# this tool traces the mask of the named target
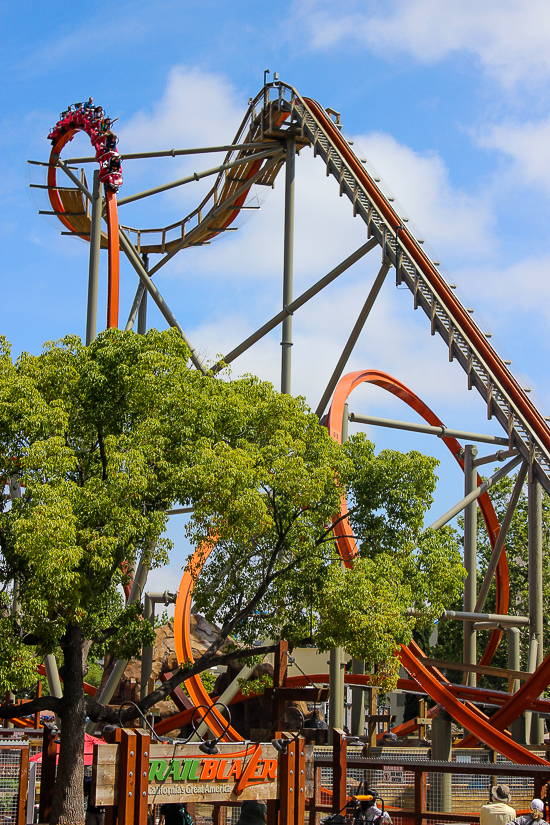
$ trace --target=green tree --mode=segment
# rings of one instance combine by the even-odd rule
[[[87,659],[108,652],[123,659],[137,654],[153,635],[139,602],[126,607],[119,593],[139,561],[149,569],[165,564],[170,546],[163,537],[168,511],[177,504],[194,508],[187,535],[196,546],[214,548],[201,573],[196,567],[195,601],[199,610],[222,627],[218,638],[195,664],[183,663],[172,678],[139,703],[145,711],[190,676],[231,660],[268,652],[274,648],[257,640],[316,641],[323,650],[338,643],[378,667],[380,685],[391,686],[396,680],[396,648],[409,640],[414,622],[405,612],[412,603],[431,617],[459,592],[463,571],[452,531],[422,534],[422,516],[433,494],[435,460],[386,450],[376,457],[373,445],[360,435],[342,447],[334,443],[301,399],[280,394],[258,378],[203,375],[188,367],[188,349],[174,331],[137,335],[109,329],[87,348],[74,336],[47,345],[39,357],[24,354],[13,364],[5,340],[0,350],[0,475],[21,483],[22,496],[9,502],[4,495],[0,515],[0,578],[6,594],[16,580],[19,604],[15,615],[0,615],[0,689],[11,690],[31,684],[36,657],[61,649],[64,690],[62,699],[49,696],[28,703],[27,712],[50,709],[62,719],[59,764],[51,822],[82,823],[82,756],[85,719],[117,722],[117,710],[84,696],[82,685]],[[351,571],[341,570],[330,525],[345,493],[362,556]],[[230,635],[237,640],[237,647],[216,656]],[[134,719],[133,708],[123,711],[122,721]],[[15,709],[3,706],[0,715],[8,719]]]

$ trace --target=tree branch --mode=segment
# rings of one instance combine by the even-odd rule
[[[63,715],[63,699],[52,696],[44,696],[16,705],[12,704],[6,705],[0,705],[0,718],[9,719],[31,715],[40,711],[49,710],[62,717]]]
[[[98,443],[99,447],[102,466],[102,479],[103,481],[107,480],[107,458],[105,448],[103,434],[101,429],[98,425]]]
[[[327,536],[332,532],[334,527],[338,524],[346,519],[360,507],[357,505],[343,515],[332,521],[330,526],[321,535],[316,541],[316,545],[322,543]]]
[[[215,652],[210,653],[210,649],[202,656],[199,661],[188,666],[179,668],[173,676],[145,698],[135,704],[143,713],[160,701],[164,699],[177,687],[183,682],[211,667],[213,662],[217,665],[223,665],[231,662],[253,656],[264,656],[276,650],[277,643],[235,650],[218,656]],[[100,704],[88,695],[86,698],[87,714],[93,721],[98,722],[119,723],[118,709]],[[135,718],[138,714],[129,706],[121,715],[121,721],[125,723]]]

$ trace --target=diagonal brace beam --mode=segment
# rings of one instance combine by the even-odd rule
[[[228,354],[224,359],[213,367],[214,374],[221,370],[224,364],[229,364],[277,326],[286,318],[303,305],[373,248],[377,244],[376,240],[372,239],[363,245],[331,271],[293,301]]]
[[[121,153],[121,159],[125,161],[133,159],[145,159],[165,157],[173,157],[185,155],[238,151],[253,149],[257,150],[277,146],[276,141],[269,141],[264,143],[255,143],[231,144],[219,146],[179,149],[134,153]],[[66,159],[66,162],[72,164],[90,163],[97,162],[96,155],[84,157]],[[29,163],[48,166],[50,164],[33,161],[27,161]]]
[[[498,534],[494,549],[491,555],[479,594],[474,609],[474,613],[481,613],[499,561],[510,526],[521,492],[527,471],[527,464],[524,462],[520,467],[508,505],[505,516]]]
[[[136,292],[125,328],[125,331],[129,331],[132,330],[135,322],[135,319],[138,313],[142,298],[145,292],[145,287],[141,281],[137,288]]]
[[[320,419],[328,402],[333,393],[367,319],[382,286],[390,266],[390,261],[386,258],[382,264],[374,283],[339,359],[316,410],[316,414]]]
[[[487,479],[479,486],[472,491],[457,504],[432,524],[428,529],[437,530],[446,524],[467,506],[477,499],[481,495],[502,478],[514,469],[523,460],[522,456],[516,456],[513,460],[497,471],[494,475]]]
[[[91,203],[93,199],[92,193],[88,189],[78,178],[70,169],[65,162],[61,160],[59,156],[57,156],[56,165],[64,171],[70,179],[74,182],[77,187],[86,197]]]
[[[194,181],[198,181],[203,178],[214,175],[240,165],[246,164],[250,162],[272,156],[275,148],[240,158],[235,160],[201,172],[190,175],[178,180],[170,182],[118,200],[118,207],[152,195],[160,193]]]

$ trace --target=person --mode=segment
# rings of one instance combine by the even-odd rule
[[[254,800],[246,800],[241,805],[241,810],[239,819],[236,825],[262,825],[266,822],[267,810],[267,804]]]
[[[543,801],[535,797],[530,804],[530,813],[517,817],[509,821],[508,825],[532,825],[534,822],[537,825],[549,825],[544,818],[545,807]]]
[[[509,805],[511,798],[511,792],[508,785],[493,785],[490,790],[490,802],[482,806],[480,812],[480,825],[505,825],[516,817],[516,810]]]
[[[105,808],[102,806],[94,806],[90,804],[92,779],[91,775],[84,778],[84,791],[86,815],[85,820],[85,825],[104,825],[105,815]]]
[[[381,825],[382,822],[385,825],[392,825],[392,820],[387,811],[382,812],[382,809],[375,804],[374,804],[368,808],[365,814],[365,821],[369,823],[376,823],[376,825]]]
[[[105,151],[114,151],[118,142],[118,138],[113,132],[109,131],[106,135],[105,142]]]
[[[187,810],[187,807],[185,803],[164,803],[160,808],[160,816],[159,825],[193,825],[193,821]]]

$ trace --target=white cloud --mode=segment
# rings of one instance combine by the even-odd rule
[[[373,133],[353,138],[356,144],[360,144],[393,193],[407,208],[396,205],[401,214],[411,217],[410,227],[416,231],[413,225],[421,227],[421,235],[443,259],[451,256],[461,262],[487,256],[493,246],[493,217],[488,195],[474,196],[453,186],[443,159],[435,153],[419,154],[387,134]],[[296,163],[295,256],[294,267],[297,292],[322,276],[365,241],[365,226],[361,219],[352,217],[352,208],[347,198],[339,198],[337,185],[333,178],[326,178],[323,165],[309,150],[304,150]],[[187,250],[176,259],[171,269],[173,274],[187,276],[192,260],[192,268],[210,280],[234,279],[236,285],[254,282],[264,285],[280,277],[282,270],[282,240],[284,205],[284,170],[277,179],[275,190],[244,227],[215,241],[209,248]]]
[[[533,184],[550,192],[550,119],[542,121],[517,124],[500,124],[479,135],[478,140],[479,145],[487,148],[496,149],[512,158],[514,162],[514,177],[522,184]]]
[[[309,30],[312,47],[325,50],[337,43],[358,44],[378,54],[406,53],[422,63],[434,63],[454,53],[468,53],[476,57],[487,71],[506,86],[519,81],[540,81],[550,76],[550,7],[545,0],[496,0],[449,2],[438,0],[366,0],[345,0],[337,6],[327,0],[299,0],[295,7],[296,14]]]
[[[503,321],[521,313],[529,314],[534,321],[535,313],[541,323],[547,324],[550,320],[550,254],[524,258],[498,270],[490,266],[480,269],[476,267],[460,274],[460,279],[466,284],[469,291],[476,294],[479,300],[489,306],[494,315]]]
[[[442,158],[434,152],[419,153],[398,142],[390,135],[376,132],[354,138],[355,142],[361,145],[381,176],[392,192],[407,209],[405,213],[421,230],[423,238],[437,250],[438,255],[459,256],[467,255],[475,257],[488,254],[492,245],[493,216],[487,195],[477,196],[453,187],[448,170]],[[464,244],[464,237],[468,237],[468,245]]]
[[[153,106],[137,113],[117,131],[125,151],[146,151],[150,150],[218,145],[230,142],[233,138],[244,113],[244,101],[239,98],[234,87],[222,76],[206,72],[196,67],[176,66],[169,73],[166,89],[161,99]]]

